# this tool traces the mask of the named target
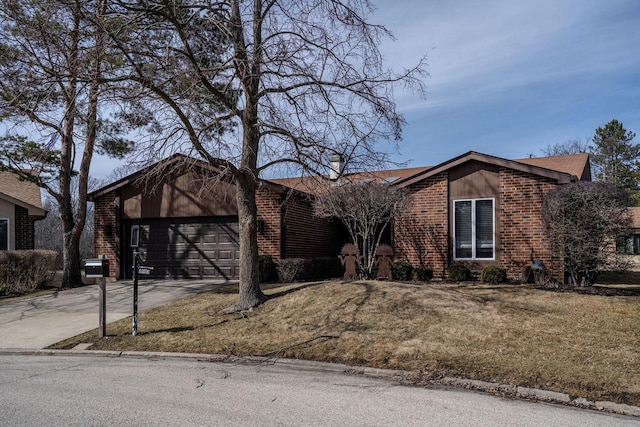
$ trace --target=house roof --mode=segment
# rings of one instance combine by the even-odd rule
[[[178,153],[129,175],[114,182],[106,185],[88,194],[88,200],[93,201],[97,198],[126,186],[137,183],[144,184],[145,178],[151,176],[159,178],[152,181],[157,182],[166,176],[179,172],[183,172],[191,167],[212,172],[220,176],[224,179],[233,179],[223,175],[223,169],[211,165],[204,161]],[[281,186],[264,180],[264,185],[267,185],[271,190],[282,193],[284,190]]]
[[[562,184],[578,180],[590,180],[589,156],[585,154],[510,160],[471,151],[432,167],[428,166],[353,173],[344,174],[339,180],[353,183],[367,181],[385,182],[396,185],[406,186],[448,169],[472,160],[488,163],[555,179]],[[193,165],[220,173],[220,169],[211,166],[203,161],[180,154],[176,154],[168,158],[90,193],[89,200],[93,200],[98,197],[127,185],[131,184],[156,168],[161,167],[164,175],[175,170],[174,166],[179,166],[186,161]],[[300,177],[268,179],[260,181],[274,191],[281,192],[286,188],[310,194],[316,194],[320,188],[324,188],[330,182],[327,176],[304,176]]]
[[[418,167],[346,174],[339,179],[351,182],[359,182],[365,180],[375,180],[379,182],[386,182],[406,186],[468,161],[475,160],[506,167],[556,179],[560,182],[565,183],[575,180],[590,180],[589,154],[583,154],[536,158],[530,158],[518,160],[509,160],[472,151],[432,167]],[[307,176],[303,177],[273,179],[269,181],[310,193],[315,193],[320,186],[326,185],[328,178],[324,177]]]
[[[378,171],[371,171],[355,173],[348,173],[341,176],[340,180],[355,183],[365,181],[371,181],[392,183],[399,182],[428,170],[431,167],[414,167],[412,168],[393,169]],[[300,191],[313,194],[320,188],[330,182],[327,176],[320,177],[314,176],[304,176],[300,177],[271,179],[270,182]]]
[[[32,182],[19,180],[15,174],[7,171],[0,172],[0,197],[13,203],[28,209],[31,216],[45,216],[47,212],[43,209],[40,188]]]
[[[580,154],[531,158],[520,159],[516,160],[518,162],[540,167],[547,169],[568,173],[581,179],[582,180],[590,180],[591,176],[589,157],[588,153],[580,153]]]

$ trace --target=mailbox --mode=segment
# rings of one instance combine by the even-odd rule
[[[109,260],[102,258],[95,259],[85,259],[85,274],[86,278],[98,278],[109,277]]]

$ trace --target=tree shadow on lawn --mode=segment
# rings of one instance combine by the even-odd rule
[[[325,282],[321,281],[319,282],[314,282],[302,283],[298,285],[292,284],[290,283],[266,284],[262,286],[263,291],[267,290],[276,289],[283,287],[288,287],[290,288],[276,292],[266,295],[269,300],[285,296],[306,289],[324,284]]]

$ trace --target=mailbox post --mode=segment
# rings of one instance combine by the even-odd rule
[[[85,260],[85,276],[88,278],[96,278],[99,286],[99,337],[102,338],[106,336],[106,282],[105,278],[109,276],[109,259],[103,258],[89,259]]]

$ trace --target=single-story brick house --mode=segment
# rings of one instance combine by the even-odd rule
[[[543,261],[557,279],[563,279],[562,258],[551,252],[543,234],[540,212],[543,197],[556,186],[572,182],[592,179],[588,154],[509,160],[470,151],[436,166],[344,175],[338,179],[354,181],[374,179],[406,188],[412,196],[413,204],[405,219],[394,224],[389,237],[396,259],[405,259],[415,265],[425,265],[434,269],[436,276],[443,275],[450,263],[460,261],[478,269],[485,265],[498,265],[506,268],[510,278],[519,278],[524,267],[531,264],[531,257]],[[137,225],[142,233],[141,252],[159,277],[213,277],[236,278],[238,269],[237,216],[234,184],[220,179],[216,186],[206,187],[202,176],[215,177],[216,171],[197,160],[198,168],[173,168],[151,192],[138,182],[147,171],[143,170],[91,193],[89,198],[95,202],[95,223],[96,253],[111,259],[112,275],[118,278],[129,277],[132,257],[128,242],[131,227]],[[336,256],[346,239],[338,222],[314,217],[312,204],[313,196],[323,181],[309,177],[263,180],[257,195],[259,230],[259,251],[276,259]],[[166,164],[178,163],[185,158],[178,155],[165,160]],[[333,170],[342,170],[338,164]]]
[[[0,250],[25,250],[34,249],[34,222],[44,218],[47,213],[43,208],[40,190],[38,186],[31,182],[19,180],[15,174],[6,171],[0,173]]]

